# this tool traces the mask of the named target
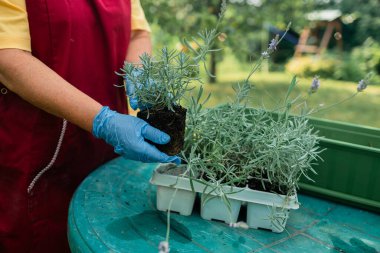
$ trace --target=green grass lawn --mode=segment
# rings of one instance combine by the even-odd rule
[[[352,99],[333,108],[311,115],[314,117],[346,122],[380,128],[380,85],[374,85],[368,87],[364,92],[360,93]],[[252,76],[251,81],[254,88],[249,99],[248,104],[255,107],[260,106],[264,106],[269,109],[278,106],[283,100],[293,76],[291,74],[283,72],[258,72]],[[217,83],[213,84],[206,83],[204,86],[206,93],[211,92],[212,96],[207,105],[209,107],[224,103],[234,96],[234,92],[232,86],[245,78],[249,71],[249,66],[239,64],[233,57],[229,57],[218,65]],[[317,93],[313,94],[310,98],[308,103],[309,107],[316,108],[323,108],[342,100],[350,96],[356,92],[357,82],[350,82],[321,79],[321,86]],[[312,78],[298,78],[298,83],[297,88],[293,93],[293,97],[301,93],[305,95],[311,83]]]

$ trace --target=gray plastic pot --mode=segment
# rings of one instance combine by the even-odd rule
[[[247,203],[247,225],[251,228],[259,229],[261,228],[273,231],[271,232],[281,233],[285,228],[286,224],[289,214],[289,209],[267,205],[254,203]]]
[[[161,211],[167,211],[170,206],[170,211],[179,213],[186,216],[191,215],[193,209],[196,193],[191,190],[190,182],[188,178],[180,177],[179,176],[162,173],[166,168],[170,168],[174,165],[168,164],[162,164],[155,170],[152,177],[150,181],[153,184],[157,186],[157,192],[156,199],[157,209]],[[172,200],[171,207],[170,205],[171,199]]]
[[[169,208],[171,199],[173,198],[172,205],[171,203],[170,211],[179,213],[182,215],[187,216],[191,215],[193,209],[196,193],[191,191],[185,190],[177,189],[177,192],[174,187],[158,186],[157,189],[157,209],[161,211],[167,211]]]
[[[232,223],[236,223],[237,221],[241,206],[242,201],[228,198],[231,205],[231,214],[229,211],[226,204],[223,201],[221,197],[217,196],[213,196],[212,199],[204,200],[210,197],[205,194],[201,194],[201,218],[208,220],[216,220],[223,221],[228,224]]]
[[[171,211],[178,212],[183,215],[190,215],[192,211],[196,194],[197,192],[202,194],[201,217],[208,220],[220,220],[229,223],[236,223],[242,203],[247,204],[247,217],[246,221],[248,226],[255,229],[262,228],[279,233],[283,231],[286,225],[290,210],[299,208],[297,194],[289,196],[243,188],[224,186],[222,191],[226,193],[231,204],[231,215],[225,203],[218,197],[218,192],[213,192],[212,188],[198,182],[193,182],[192,188],[188,178],[159,173],[159,169],[169,165],[160,165],[154,172],[150,182],[157,186],[157,210],[167,211],[175,189],[178,189],[173,199]],[[211,194],[217,196],[204,203],[204,195]]]

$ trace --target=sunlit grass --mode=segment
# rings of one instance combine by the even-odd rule
[[[370,86],[362,93],[359,93],[356,97],[331,109],[311,115],[315,117],[346,122],[380,128],[380,85]],[[281,72],[261,72],[256,74],[250,79],[254,88],[248,102],[252,107],[263,106],[269,109],[281,105],[292,77],[292,74]],[[210,107],[227,102],[234,94],[232,86],[240,81],[244,80],[247,75],[249,68],[247,64],[241,66],[233,57],[228,57],[218,65],[218,78],[217,83],[213,84],[206,83],[204,86],[206,93],[211,92],[212,96],[206,106]],[[321,79],[321,86],[317,93],[313,94],[308,103],[310,107],[317,108],[322,108],[335,103],[348,97],[356,92],[357,83],[351,82]],[[311,83],[311,78],[299,78],[298,86],[293,94],[298,96],[299,92],[306,93]]]

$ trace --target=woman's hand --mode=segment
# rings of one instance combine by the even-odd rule
[[[117,113],[104,106],[96,116],[93,123],[93,133],[97,138],[101,138],[114,147],[115,152],[128,159],[136,160],[144,162],[152,162],[173,163],[180,164],[181,162],[179,157],[175,156],[169,156],[162,152],[152,145],[146,142],[145,139],[146,139],[158,144],[167,144],[170,140],[170,136],[163,132],[151,126],[146,122],[136,117]]]

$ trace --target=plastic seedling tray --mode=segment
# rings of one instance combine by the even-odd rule
[[[247,203],[247,225],[251,228],[259,229],[260,228],[273,231],[271,232],[281,233],[285,228],[287,220],[289,215],[290,209],[278,207],[274,207],[269,205],[253,203]]]
[[[168,168],[172,168],[176,166],[169,164],[162,164],[157,167],[155,171],[153,176],[150,181],[152,184],[157,185],[157,200],[156,198],[157,209],[161,211],[167,211],[169,208],[171,200],[173,199],[170,209],[170,211],[179,213],[186,216],[191,215],[193,208],[196,195],[196,192],[192,191],[191,188],[189,179],[187,179],[175,175],[165,174],[158,171]]]
[[[187,216],[191,215],[193,209],[196,193],[188,190],[177,189],[173,187],[161,186],[157,186],[157,209],[161,211],[167,211],[170,205],[171,198],[173,198],[171,207],[171,211],[176,212],[182,215]]]
[[[231,214],[226,205],[223,201],[221,197],[216,196],[206,201],[205,202],[205,197],[207,200],[207,195],[202,193],[201,198],[201,218],[208,220],[217,220],[222,221],[228,224],[232,223],[236,223],[238,218],[242,202],[238,200],[229,199],[231,206]]]
[[[290,210],[300,208],[296,194],[289,196],[243,188],[224,186],[223,190],[230,202],[232,207],[232,213],[230,215],[226,206],[221,200],[217,191],[212,191],[212,187],[207,187],[203,184],[193,181],[193,189],[189,178],[166,174],[158,171],[168,165],[161,164],[154,171],[150,183],[157,186],[157,210],[167,211],[175,189],[178,189],[172,203],[171,210],[184,215],[190,215],[193,208],[195,196],[197,192],[203,195],[212,195],[216,197],[206,201],[201,209],[201,214],[202,218],[210,220],[210,219],[221,220],[227,223],[236,222],[239,212],[242,203],[247,204],[247,223],[250,228],[261,228],[277,232],[281,232],[284,230]],[[179,197],[178,193],[184,193],[183,197]]]

